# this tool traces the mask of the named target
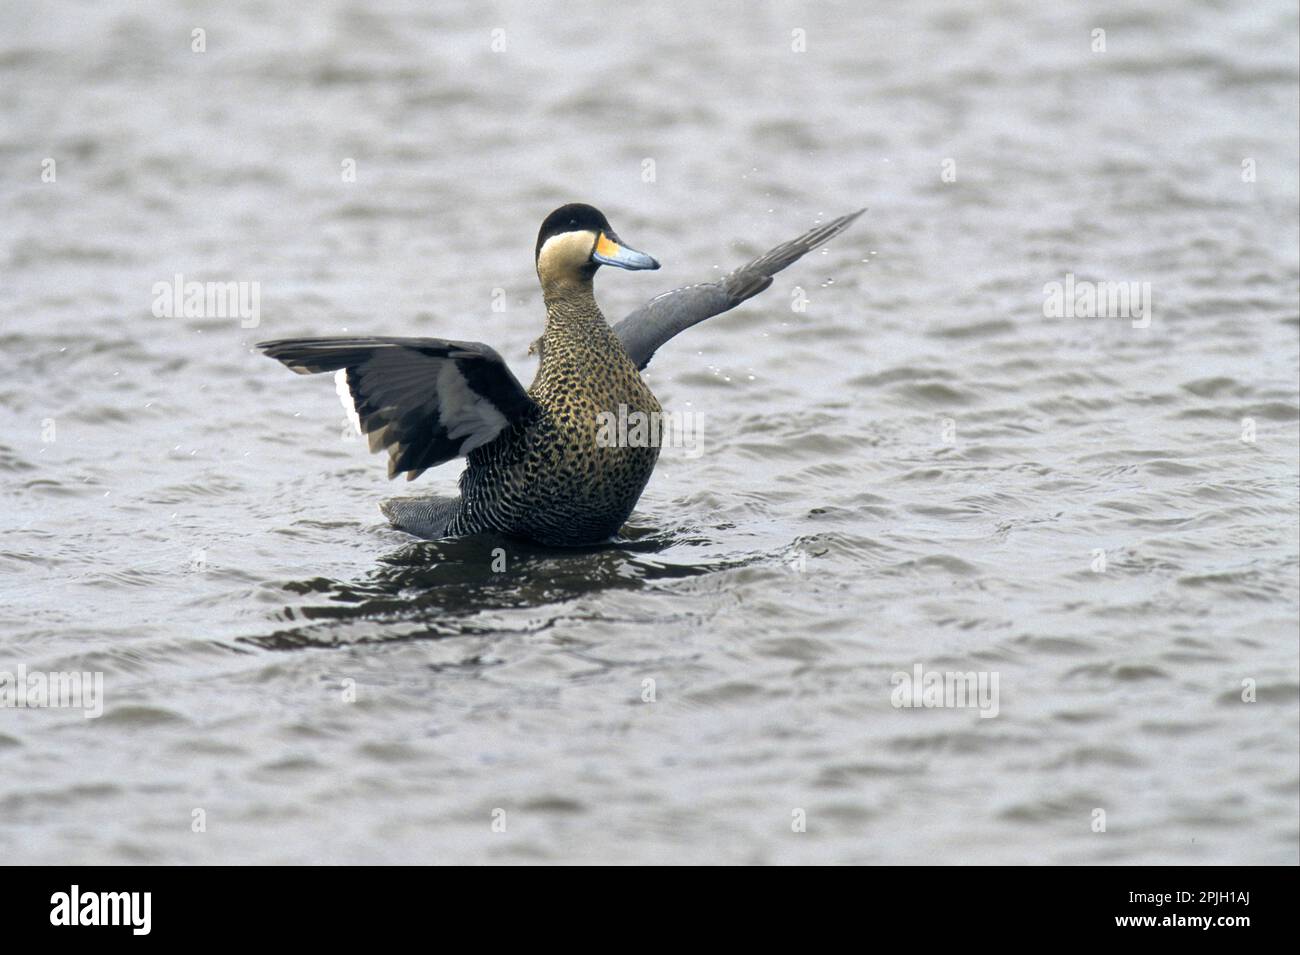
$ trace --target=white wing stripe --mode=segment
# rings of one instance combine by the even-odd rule
[[[359,415],[352,394],[347,382],[347,368],[338,369],[334,377],[336,392],[343,406],[348,419],[356,430],[357,435],[363,434]]]

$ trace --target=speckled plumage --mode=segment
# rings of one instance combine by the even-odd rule
[[[597,441],[602,412],[657,413],[661,408],[596,305],[590,280],[547,296],[547,318],[539,370],[528,392],[539,407],[529,421],[510,427],[489,444],[470,452],[460,483],[461,503],[448,523],[447,534],[458,535],[490,530],[522,535],[547,544],[582,544],[614,537],[631,512],[650,478],[658,456],[657,440],[652,447],[601,447]]]

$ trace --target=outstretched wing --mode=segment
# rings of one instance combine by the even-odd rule
[[[777,247],[734,271],[718,282],[683,287],[657,296],[612,327],[639,369],[645,368],[658,348],[680,332],[712,316],[729,310],[769,287],[775,274],[844,230],[866,209],[835,219]]]
[[[262,342],[256,347],[300,374],[338,371],[339,393],[360,431],[368,435],[371,451],[388,448],[390,479],[403,471],[411,481],[423,471],[486,444],[511,425],[529,419],[537,407],[497,353],[485,344],[422,338],[304,338]]]

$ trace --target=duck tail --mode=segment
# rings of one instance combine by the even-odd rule
[[[459,509],[460,502],[458,498],[433,496],[388,499],[380,503],[380,510],[394,527],[420,538],[434,540],[449,537],[449,526]]]

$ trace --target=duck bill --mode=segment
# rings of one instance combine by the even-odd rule
[[[594,262],[630,270],[652,270],[660,268],[660,264],[651,256],[621,244],[615,235],[602,232],[599,236],[591,257]]]

